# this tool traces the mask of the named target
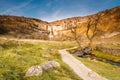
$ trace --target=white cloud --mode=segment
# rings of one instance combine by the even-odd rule
[[[16,14],[17,15],[21,13],[22,13],[24,12],[20,12],[20,9],[25,7],[30,4],[32,0],[27,1],[29,2],[25,2],[17,6],[15,6],[6,10],[0,14],[11,14],[15,15]]]
[[[60,15],[61,11],[62,10],[57,10],[53,12],[52,17],[55,18],[53,17],[58,17]]]
[[[61,10],[59,10],[61,9],[57,10],[51,13],[52,14],[47,14],[47,17],[46,15],[41,17],[43,18],[41,19],[48,21],[52,21],[57,20],[62,18],[61,14]]]
[[[59,9],[55,11],[51,13],[52,14],[46,13],[44,14],[39,16],[40,19],[43,20],[50,22],[53,21],[67,18],[71,17],[72,16],[68,14],[64,14],[66,13],[64,12]]]
[[[70,11],[68,11],[61,8],[57,9],[56,8],[53,12],[47,13],[49,12],[44,12],[40,11],[38,18],[49,22],[63,19],[67,18],[80,16],[84,16],[95,13],[96,12],[92,10],[92,8],[87,7],[89,6],[78,5],[80,6],[76,5],[75,10],[70,9],[72,10]]]

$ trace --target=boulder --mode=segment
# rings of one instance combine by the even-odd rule
[[[60,65],[58,62],[54,61],[49,61],[47,62],[42,65],[41,64],[42,69],[47,70],[61,66]]]
[[[43,72],[41,66],[33,66],[31,67],[30,67],[26,73],[26,77],[31,76],[38,76],[42,75]]]
[[[29,68],[25,75],[26,77],[33,76],[41,76],[43,72],[43,69],[46,70],[52,69],[60,66],[60,64],[58,62],[54,61],[49,61],[45,63],[40,66],[36,65],[37,66],[33,66]]]
[[[91,53],[91,48],[87,47],[86,48],[85,47],[83,51],[85,54],[90,53]]]
[[[77,52],[76,50],[73,54],[73,56],[79,56],[80,57],[84,55],[84,52],[79,50]]]

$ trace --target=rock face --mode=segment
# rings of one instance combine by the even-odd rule
[[[26,76],[37,76],[42,75],[43,72],[41,66],[34,66],[30,67],[26,73]]]
[[[47,62],[41,66],[43,68],[41,69],[47,70],[57,67],[61,66],[60,65],[58,62],[54,61],[49,61]]]
[[[43,68],[45,70],[49,70],[55,68],[55,67],[59,67],[60,65],[58,62],[54,61],[49,61],[40,66],[36,65],[38,66],[33,66],[28,69],[28,71],[27,71],[25,76],[27,77],[32,76],[41,76],[43,72]]]

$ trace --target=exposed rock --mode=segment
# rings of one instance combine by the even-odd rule
[[[30,67],[26,73],[26,76],[38,76],[42,75],[43,72],[41,66],[34,66]]]
[[[91,49],[89,47],[85,47],[87,48],[84,48],[83,52],[86,54],[91,52]]]
[[[43,68],[41,69],[47,70],[57,67],[61,66],[60,65],[58,62],[54,61],[49,61],[47,62],[41,66]]]
[[[83,51],[75,51],[73,54],[73,56],[79,56],[80,57],[84,55]]]
[[[36,65],[38,66],[34,66],[30,67],[26,73],[25,77],[26,75],[26,77],[31,76],[41,76],[43,72],[43,69],[46,70],[52,69],[56,67],[59,67],[60,65],[58,62],[54,61],[49,61],[40,66]]]

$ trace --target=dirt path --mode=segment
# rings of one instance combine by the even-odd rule
[[[52,43],[61,43],[58,41],[53,41],[45,40],[33,39],[23,39],[11,38],[0,37],[0,39],[4,40],[13,41],[19,41],[24,42],[37,43],[45,42]],[[65,43],[65,42],[64,41],[64,43]]]
[[[59,50],[59,52],[61,55],[63,61],[70,66],[77,75],[84,80],[109,80],[99,75],[95,72],[94,72],[90,69],[88,68],[81,62],[75,58],[64,49],[63,50]]]

